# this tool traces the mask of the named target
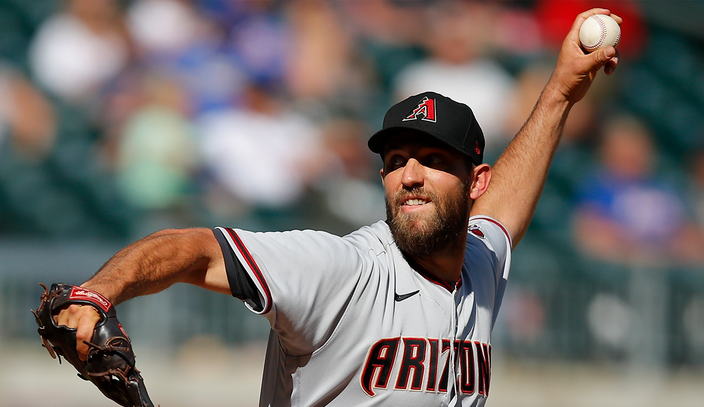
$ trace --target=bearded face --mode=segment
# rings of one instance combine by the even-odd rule
[[[458,239],[467,228],[469,203],[469,182],[463,182],[462,187],[441,198],[435,193],[420,187],[409,189],[402,189],[390,196],[386,195],[386,206],[387,222],[399,248],[404,252],[413,256],[422,257],[465,244]],[[432,202],[432,211],[405,213],[401,210],[402,205],[411,197],[419,196],[425,197],[424,202]]]

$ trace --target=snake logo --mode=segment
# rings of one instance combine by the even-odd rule
[[[421,120],[435,123],[436,121],[435,99],[431,99],[425,96],[418,105],[410,114],[403,119],[403,121],[408,121],[420,119]]]

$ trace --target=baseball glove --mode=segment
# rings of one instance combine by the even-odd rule
[[[62,356],[77,369],[79,377],[92,382],[106,396],[120,405],[128,407],[155,407],[148,395],[142,378],[135,366],[135,357],[130,340],[116,317],[115,307],[101,294],[81,287],[67,284],[52,284],[50,291],[45,285],[40,284],[44,289],[39,308],[33,313],[39,326],[38,332],[45,346],[52,358],[59,356],[59,363]],[[71,304],[92,305],[102,317],[94,329],[92,342],[84,342],[90,347],[86,361],[80,361],[76,347],[76,330],[56,323],[54,316]]]

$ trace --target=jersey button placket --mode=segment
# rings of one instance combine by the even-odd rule
[[[452,314],[451,325],[452,339],[449,356],[452,363],[450,364],[451,368],[451,373],[447,376],[455,379],[450,383],[448,385],[448,396],[450,399],[454,398],[459,401],[459,395],[457,385],[460,379],[460,370],[458,366],[459,361],[455,349],[455,344],[457,343],[459,334],[458,331],[458,311],[459,297],[460,293],[458,288],[460,284],[456,284],[453,291],[452,300]]]

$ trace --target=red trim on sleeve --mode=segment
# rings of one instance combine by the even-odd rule
[[[504,226],[496,220],[488,217],[480,216],[475,216],[469,221],[475,220],[479,220],[479,219],[488,221],[495,224],[496,225],[504,232],[507,237],[509,241],[509,248],[512,248],[512,240],[510,235]]]
[[[266,304],[263,311],[260,313],[265,314],[269,312],[272,306],[272,300],[270,290],[258,265],[236,232],[230,228],[226,228],[226,230],[231,237],[236,247],[242,255],[251,270],[259,282],[263,290],[266,297]]]

